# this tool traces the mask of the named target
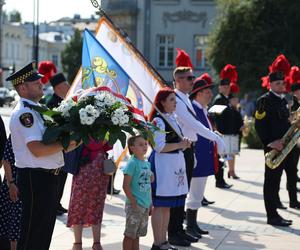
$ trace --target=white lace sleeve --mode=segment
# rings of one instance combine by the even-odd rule
[[[162,131],[156,131],[154,134],[155,145],[154,150],[159,153],[162,151],[166,144],[165,141],[166,140],[165,127],[164,121],[160,118],[157,117],[153,119],[154,124]]]

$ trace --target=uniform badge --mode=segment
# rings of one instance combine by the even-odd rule
[[[32,114],[30,113],[23,113],[19,118],[20,121],[22,125],[28,128],[32,126],[34,122],[34,119]]]
[[[261,120],[266,116],[266,112],[264,111],[261,113],[257,111],[255,113],[255,117],[257,120]]]

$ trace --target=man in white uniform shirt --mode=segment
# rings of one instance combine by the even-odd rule
[[[22,204],[21,232],[17,250],[49,250],[56,217],[57,197],[57,184],[59,169],[64,165],[64,161],[62,152],[63,148],[60,142],[56,142],[48,145],[42,144],[42,139],[45,129],[44,122],[40,114],[31,109],[31,106],[37,105],[43,94],[42,85],[40,81],[41,76],[35,69],[35,64],[31,63],[8,77],[6,80],[12,81],[12,83],[19,95],[20,99],[17,105],[13,110],[9,126],[10,127],[13,149],[15,156],[15,164],[17,168],[17,185],[20,192],[20,197]],[[72,142],[69,149],[75,148],[75,143]]]
[[[195,77],[191,68],[189,67],[178,67],[173,71],[173,76],[175,84],[175,90],[177,99],[176,112],[178,121],[184,136],[194,142],[197,140],[197,134],[198,134],[205,138],[217,143],[218,151],[220,153],[224,152],[225,146],[221,137],[212,131],[205,127],[202,123],[197,120],[196,115],[188,95],[192,89]],[[195,237],[186,234],[183,229],[184,211],[184,207],[178,207],[174,208],[171,208],[170,217],[170,221],[168,229],[169,240],[172,245],[187,246],[189,242],[195,242]],[[192,147],[184,151],[184,153],[186,164],[186,169],[188,184],[190,185],[193,169],[195,164],[194,159],[194,148]]]

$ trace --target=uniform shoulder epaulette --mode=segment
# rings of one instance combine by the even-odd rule
[[[257,106],[255,114],[255,118],[258,120],[263,120],[261,119],[265,118],[266,114],[266,100],[267,96],[266,94],[262,96],[257,100]]]

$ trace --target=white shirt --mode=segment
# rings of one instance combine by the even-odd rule
[[[44,122],[40,115],[35,111],[28,107],[24,107],[23,100],[33,105],[39,105],[29,100],[21,97],[19,101],[12,113],[9,125],[11,133],[12,144],[15,157],[15,165],[19,168],[38,168],[53,169],[61,167],[64,165],[63,153],[59,152],[46,156],[36,157],[32,154],[28,148],[27,144],[32,141],[42,141],[43,134],[45,130]],[[20,118],[26,114],[29,119],[27,119],[27,124],[22,123]]]
[[[176,105],[176,111],[177,119],[184,135],[186,137],[193,141],[197,141],[197,134],[205,138],[213,141],[217,141],[219,137],[219,136],[207,128],[191,114],[187,107],[187,105],[194,114],[196,117],[196,114],[190,101],[188,95],[176,89],[175,90],[176,94],[181,98],[176,97],[177,104]]]

